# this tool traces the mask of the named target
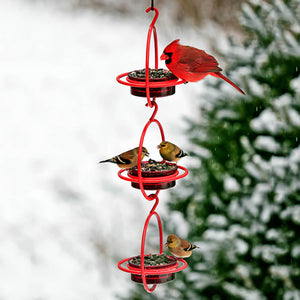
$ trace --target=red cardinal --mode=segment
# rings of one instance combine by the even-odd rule
[[[245,93],[236,85],[222,74],[221,73],[222,69],[218,67],[218,63],[214,57],[208,54],[204,51],[193,47],[180,45],[179,43],[179,39],[177,39],[172,42],[164,49],[163,53],[160,58],[161,60],[165,60],[165,63],[168,69],[176,76],[188,82],[194,82],[199,81],[205,77],[205,76],[210,75],[220,78],[226,81],[244,95]]]

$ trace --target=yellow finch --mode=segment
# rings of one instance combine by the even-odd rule
[[[175,235],[173,234],[172,234],[167,237],[167,241],[165,245],[166,246],[167,246],[169,250],[174,256],[178,258],[182,258],[191,256],[192,252],[192,250],[200,247],[198,247],[183,239],[181,239]]]
[[[176,162],[176,163],[183,157],[188,155],[188,154],[182,151],[179,147],[172,143],[167,141],[162,141],[157,147],[161,150],[159,150],[161,157],[167,161]]]
[[[99,163],[109,162],[117,164],[120,168],[125,169],[127,169],[132,168],[136,166],[138,162],[138,155],[139,147],[135,147],[137,148],[132,149],[113,157],[113,158],[101,161]],[[142,147],[141,159],[143,159],[145,155],[148,156],[150,155],[145,147]]]

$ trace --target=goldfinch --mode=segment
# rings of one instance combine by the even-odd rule
[[[136,166],[138,162],[138,155],[139,147],[135,147],[137,148],[132,149],[113,157],[113,158],[101,161],[99,163],[109,162],[117,164],[121,169],[127,169],[132,168]],[[143,159],[145,155],[148,156],[150,155],[145,147],[142,147],[141,159]]]
[[[176,163],[183,157],[188,155],[188,154],[181,150],[179,147],[172,143],[167,141],[163,141],[157,146],[159,150],[159,152],[162,158],[167,161],[176,162]]]
[[[181,239],[175,235],[173,234],[172,234],[167,237],[167,241],[165,245],[168,249],[175,257],[180,258],[190,257],[192,253],[192,250],[200,247],[198,247],[183,239]]]

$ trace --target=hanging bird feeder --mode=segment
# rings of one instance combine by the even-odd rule
[[[155,15],[149,27],[147,39],[145,68],[124,73],[117,76],[118,82],[131,88],[131,94],[140,97],[146,98],[147,102],[146,105],[150,108],[154,108],[152,115],[142,131],[139,145],[138,162],[137,168],[128,170],[122,169],[118,172],[118,176],[122,179],[131,182],[132,187],[139,189],[146,200],[155,202],[145,222],[142,237],[140,255],[123,259],[118,264],[118,268],[123,271],[131,274],[131,279],[136,282],[143,284],[146,292],[153,292],[158,284],[167,282],[175,278],[175,273],[187,268],[187,264],[185,260],[172,257],[163,254],[163,236],[161,219],[156,211],[159,201],[158,195],[161,189],[167,189],[175,186],[176,180],[183,178],[188,174],[188,169],[173,163],[147,161],[142,163],[141,159],[142,149],[145,136],[149,126],[153,123],[157,125],[160,131],[162,141],[166,141],[163,129],[159,121],[155,118],[158,108],[156,101],[156,97],[163,97],[171,95],[175,93],[175,86],[186,82],[179,79],[168,70],[158,69],[158,55],[157,36],[155,24],[159,14],[158,9],[153,6],[153,0],[151,0],[151,6],[146,11],[146,13],[153,11]],[[159,254],[149,254],[145,255],[145,242],[148,225],[152,216],[156,216],[159,232]],[[155,69],[149,69],[150,45],[152,34],[154,38],[155,64]],[[157,265],[155,263],[148,264],[149,258],[153,259],[154,255],[158,260],[165,259]],[[156,170],[148,166],[152,164],[160,165]],[[156,192],[148,195],[144,190],[156,190]],[[148,284],[154,284],[150,288]]]

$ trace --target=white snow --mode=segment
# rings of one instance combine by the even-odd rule
[[[292,251],[291,252],[293,257],[298,258],[300,257],[300,245],[296,245],[292,247]]]
[[[235,112],[231,110],[221,109],[223,110],[219,110],[216,114],[216,118],[220,119],[224,119],[235,120],[238,118],[238,114]]]
[[[290,94],[284,94],[274,100],[274,106],[278,109],[282,109],[282,108],[291,106],[291,104],[293,100]]]
[[[280,143],[277,143],[273,137],[269,136],[258,136],[254,142],[254,145],[256,149],[258,149],[270,152],[271,153],[277,153],[280,149],[281,148],[279,144]]]
[[[288,115],[289,119],[290,120],[292,125],[296,127],[300,128],[300,116],[298,112],[294,109],[290,108],[288,111]]]
[[[221,241],[225,241],[227,237],[227,234],[225,230],[221,230],[209,229],[204,232],[203,237],[206,240]]]
[[[260,170],[257,165],[251,162],[247,162],[245,165],[245,168],[250,175],[259,180],[263,178],[262,174],[261,174]]]
[[[224,188],[226,192],[230,193],[234,193],[239,191],[240,190],[240,186],[236,179],[230,176],[227,176],[224,180]]]
[[[271,134],[275,134],[279,132],[279,130],[283,128],[284,126],[283,122],[279,120],[274,112],[267,108],[256,118],[252,120],[250,124],[252,129],[257,132],[261,132],[266,131]]]
[[[300,146],[296,147],[298,148],[293,149],[291,153],[289,158],[290,166],[291,170],[295,173],[293,174],[297,174],[299,173],[300,165]]]
[[[279,241],[280,237],[280,233],[279,231],[272,228],[270,229],[266,232],[266,238],[271,241]]]
[[[297,290],[293,288],[293,289],[286,291],[284,295],[283,300],[300,300],[300,294],[299,290]]]
[[[256,258],[257,257],[261,257],[265,262],[270,263],[275,263],[277,257],[286,253],[286,250],[275,246],[273,245],[256,245],[252,250],[252,256]]]
[[[239,238],[235,238],[233,244],[234,242],[235,248],[235,252],[236,252],[241,255],[247,254],[245,253],[248,251],[249,247],[247,243],[243,240]]]
[[[261,96],[263,93],[263,85],[258,82],[258,81],[253,78],[249,78],[248,83],[250,92],[249,90],[250,93],[251,90],[251,94],[254,95]],[[260,63],[263,64],[263,62]],[[260,57],[262,57],[261,55]]]
[[[207,226],[209,226],[221,228],[226,226],[227,224],[227,218],[226,220],[225,216],[213,214],[211,214],[207,219]]]
[[[249,300],[262,300],[267,299],[262,295],[261,295],[259,291],[255,290],[250,290],[234,284],[226,282],[224,285],[224,287],[227,291],[233,295],[238,296],[242,299]]]
[[[271,163],[272,169],[274,173],[275,174],[279,177],[283,179],[286,175],[286,168],[287,168],[289,163],[287,158],[284,157],[272,156],[270,163]]]
[[[229,205],[228,209],[229,215],[233,218],[239,219],[243,218],[244,214],[244,208],[242,207],[240,202],[236,200],[232,200]]]
[[[300,92],[300,76],[297,76],[299,77],[292,79],[294,80],[291,80],[290,84],[293,89],[298,93]],[[299,69],[299,66],[298,67]]]
[[[1,156],[0,165],[0,235],[1,239],[0,256],[0,299],[13,300],[42,299],[46,300],[113,299],[116,292],[125,293],[133,286],[129,275],[117,269],[117,260],[139,254],[141,237],[144,222],[153,204],[145,201],[139,190],[133,189],[128,182],[120,180],[117,175],[118,168],[111,164],[98,165],[97,162],[138,145],[141,132],[153,110],[145,107],[145,99],[131,96],[128,88],[117,83],[115,77],[121,73],[144,67],[146,36],[152,16],[142,11],[143,16],[139,21],[87,11],[77,12],[63,11],[30,2],[2,0],[0,6],[0,149]],[[177,94],[167,99],[158,99],[159,107],[157,118],[162,123],[167,138],[181,145],[185,144],[182,115],[190,114],[190,106],[195,86],[177,87]],[[159,130],[153,126],[145,138],[145,144],[153,159],[160,159],[156,147],[160,140]],[[166,193],[161,192],[159,211],[163,210],[163,201]],[[167,42],[159,36],[160,51]]]

